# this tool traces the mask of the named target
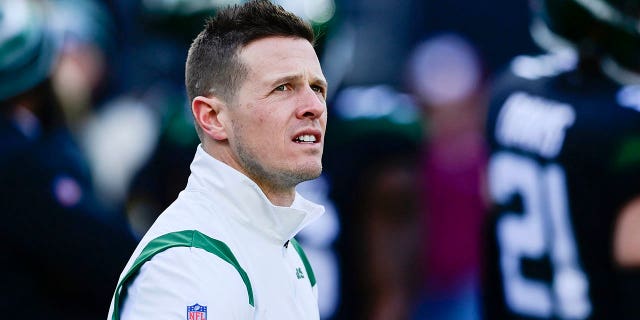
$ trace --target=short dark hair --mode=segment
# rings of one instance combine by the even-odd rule
[[[239,5],[235,5],[218,11],[215,16],[207,21],[204,29],[196,38],[190,47],[186,64],[185,79],[189,101],[193,101],[196,96],[208,96],[213,93],[230,104],[235,98],[235,93],[241,83],[245,78],[248,72],[238,57],[239,50],[253,41],[272,36],[303,38],[314,44],[314,33],[309,24],[281,7],[266,0],[255,0]]]

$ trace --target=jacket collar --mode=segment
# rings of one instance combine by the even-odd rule
[[[193,161],[190,166],[191,172],[186,189],[197,190],[208,195],[210,200],[224,204],[221,208],[230,208],[229,212],[221,213],[253,228],[268,237],[276,240],[284,244],[306,226],[321,216],[324,212],[324,208],[304,198],[296,192],[293,204],[289,207],[274,206],[256,183],[243,174],[211,156],[199,144]]]

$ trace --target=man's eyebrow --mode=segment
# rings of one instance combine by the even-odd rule
[[[316,78],[314,77],[312,81],[313,84],[321,86],[326,89],[327,87],[328,89],[328,85],[327,81],[321,78]]]
[[[291,74],[293,75],[288,75],[276,78],[269,82],[273,85],[291,82],[293,82],[301,79],[304,78],[303,75],[299,74]],[[325,89],[328,85],[327,81],[321,78],[315,76],[311,79],[311,83],[315,85],[319,85],[325,87]]]

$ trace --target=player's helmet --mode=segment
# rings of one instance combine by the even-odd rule
[[[26,0],[0,0],[0,101],[4,101],[25,92],[39,84],[49,76],[58,51],[58,42],[47,24],[45,8],[43,2]]]
[[[640,65],[640,0],[530,0],[534,19],[534,27],[536,22],[542,22],[550,32],[571,44],[578,50],[602,57],[610,57],[623,66],[632,69],[638,69]],[[534,32],[534,40],[536,36]]]

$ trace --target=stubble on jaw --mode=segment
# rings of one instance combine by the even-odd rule
[[[322,171],[322,163],[318,168],[314,168],[315,166],[311,165],[300,167],[294,164],[295,167],[287,169],[277,170],[266,168],[258,157],[256,152],[244,144],[244,133],[245,126],[234,120],[231,125],[235,135],[236,143],[231,146],[238,159],[239,164],[250,178],[262,188],[269,188],[270,191],[279,192],[285,192],[294,189],[299,183],[319,177]]]

